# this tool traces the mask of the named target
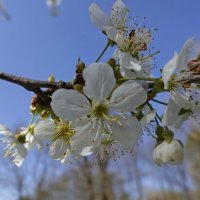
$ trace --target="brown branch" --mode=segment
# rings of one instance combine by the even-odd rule
[[[8,74],[1,72],[0,75],[0,79],[3,80],[19,85],[25,88],[26,90],[34,92],[37,95],[45,102],[50,101],[50,97],[46,94],[45,95],[44,91],[40,89],[42,88],[46,88],[54,90],[61,88],[70,89],[74,88],[73,87],[72,83],[68,82],[67,83],[62,81],[56,82],[52,82],[36,80],[31,79],[17,76],[9,74]]]

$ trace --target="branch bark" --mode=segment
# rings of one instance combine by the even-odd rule
[[[0,75],[0,79],[3,80],[16,84],[23,87],[24,88],[29,91],[31,91],[35,93],[37,95],[45,102],[50,100],[50,97],[46,94],[44,92],[41,88],[46,88],[54,90],[61,88],[70,89],[74,88],[71,82],[65,82],[61,81],[57,82],[52,82],[36,80],[31,79],[22,77],[9,74],[1,72]]]

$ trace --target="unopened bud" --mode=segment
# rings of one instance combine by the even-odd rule
[[[48,82],[54,82],[55,80],[55,78],[52,74],[50,77],[49,75]]]
[[[76,66],[76,73],[82,73],[85,68],[86,67],[84,62],[81,61],[80,60]]]

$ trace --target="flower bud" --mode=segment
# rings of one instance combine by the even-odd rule
[[[52,74],[50,77],[49,75],[48,82],[54,82],[55,80],[55,78]]]
[[[84,62],[81,61],[80,60],[76,66],[76,73],[82,73],[85,68],[86,67]]]
[[[164,141],[160,144],[154,148],[153,153],[153,159],[156,164],[160,166],[160,165],[165,164],[181,164],[183,160],[184,156],[183,150],[183,146],[181,142],[177,140],[171,140],[173,141],[169,143],[165,141]]]

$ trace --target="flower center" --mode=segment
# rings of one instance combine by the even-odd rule
[[[108,115],[108,106],[104,104],[100,104],[96,106],[94,106],[93,112],[94,116],[98,118],[102,118]]]
[[[62,139],[67,143],[71,142],[70,141],[70,139],[75,133],[74,129],[72,128],[70,123],[68,122],[62,122],[58,124],[55,128],[56,129],[55,131],[55,135],[53,139],[53,141],[57,140],[58,139]]]
[[[17,139],[20,144],[24,144],[26,142],[26,138],[24,134],[19,134],[18,132],[15,136],[16,140]]]

